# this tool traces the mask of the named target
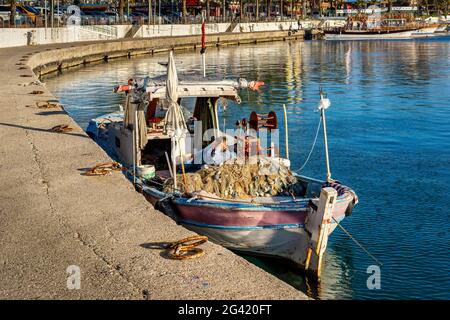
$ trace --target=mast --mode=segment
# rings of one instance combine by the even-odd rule
[[[325,150],[325,157],[327,174],[326,177],[327,182],[328,182],[332,181],[331,174],[329,159],[329,155],[327,137],[326,121],[325,110],[328,109],[331,104],[330,100],[328,98],[324,98],[324,95],[322,90],[320,90],[320,100],[319,107],[318,107],[321,112],[322,123],[323,127],[324,144]]]

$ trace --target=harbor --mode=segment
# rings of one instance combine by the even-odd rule
[[[312,19],[290,19],[282,15],[280,21],[253,21],[248,6],[236,9],[249,15],[229,22],[204,14],[194,17],[193,7],[172,23],[142,23],[99,25],[53,28],[50,35],[40,26],[0,30],[0,50],[2,87],[0,91],[1,180],[0,207],[0,295],[1,299],[273,300],[331,300],[448,299],[447,215],[441,213],[447,202],[442,185],[447,176],[448,123],[447,118],[450,40],[447,16],[427,20],[381,7],[343,11],[347,16]],[[196,310],[183,303],[183,314]],[[427,268],[431,260],[437,267]]]
[[[3,298],[16,299],[204,299],[215,297],[217,299],[306,299],[304,294],[220,246],[208,242],[204,247],[207,253],[202,259],[182,262],[161,257],[161,243],[169,243],[193,234],[153,208],[120,173],[93,179],[80,174],[82,169],[110,159],[61,107],[49,110],[37,108],[38,102],[58,100],[45,86],[29,84],[39,79],[31,70],[41,63],[51,63],[51,58],[40,61],[36,58],[36,47],[30,48],[0,49],[2,63],[1,136],[7,142],[1,146],[2,162],[1,166],[2,196],[1,270],[2,278],[0,291]],[[72,265],[80,266],[82,272],[83,290],[68,290],[66,269]],[[57,50],[75,53],[74,45],[55,45],[38,47],[48,57],[58,58]],[[54,133],[49,129],[62,123],[74,129],[66,133]],[[81,45],[78,50],[80,56],[89,52]]]
[[[438,40],[429,38],[409,41],[363,42],[329,42],[317,41],[264,43],[207,50],[207,76],[216,76],[219,71],[226,79],[238,74],[249,79],[258,78],[266,82],[259,93],[251,92],[242,94],[242,105],[230,105],[225,112],[226,126],[233,126],[236,118],[248,117],[255,106],[258,113],[274,110],[280,115],[279,124],[283,129],[283,102],[288,110],[291,166],[295,171],[304,165],[313,144],[320,115],[316,110],[319,97],[319,83],[323,83],[332,104],[327,114],[331,172],[332,177],[350,185],[357,193],[359,200],[351,215],[344,220],[343,226],[370,250],[383,264],[382,271],[384,275],[381,290],[368,290],[366,286],[366,268],[375,263],[341,229],[335,230],[329,239],[320,286],[313,286],[303,275],[283,261],[243,255],[248,260],[313,297],[324,299],[364,299],[426,296],[432,298],[445,297],[439,287],[434,286],[434,272],[426,273],[424,267],[428,258],[427,242],[416,243],[417,238],[427,238],[440,231],[433,226],[445,224],[445,217],[436,214],[431,204],[439,208],[444,201],[436,180],[446,163],[444,155],[437,156],[441,147],[446,145],[446,119],[442,116],[446,111],[442,102],[449,100],[445,93],[438,93],[447,80],[436,66],[447,67],[448,39],[442,38]],[[132,74],[156,76],[165,74],[166,69],[158,63],[167,60],[167,53],[162,53],[151,58],[142,57],[88,66],[53,77],[44,77],[42,81],[67,105],[73,107],[67,111],[86,129],[91,119],[116,111],[123,102],[123,95],[111,92],[111,88],[121,83]],[[179,77],[187,74],[202,75],[200,52],[175,52]],[[303,170],[304,175],[326,177],[323,145],[320,134],[315,150]],[[446,264],[443,242],[436,240],[439,250],[431,255],[440,266]],[[385,251],[399,238],[387,229],[402,228],[400,249]],[[418,205],[423,183],[430,185],[430,201]],[[428,219],[410,223],[411,215],[402,212],[427,212]],[[391,208],[386,207],[391,195],[403,200]],[[413,187],[414,193],[403,194],[401,186],[404,182]],[[105,76],[86,88],[99,72]],[[400,62],[396,69],[390,67],[391,58]],[[415,176],[411,175],[409,167],[422,170]],[[82,89],[86,97],[80,100],[78,93]],[[284,154],[283,132],[280,148]],[[99,99],[97,92],[105,92],[105,96]],[[428,106],[435,112],[429,113],[424,106]],[[443,277],[446,271],[443,267],[439,273]],[[416,102],[415,96],[424,97]],[[379,164],[374,167],[373,158]]]

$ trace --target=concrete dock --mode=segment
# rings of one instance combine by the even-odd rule
[[[167,259],[161,254],[160,243],[174,241],[193,234],[153,208],[119,171],[103,177],[82,176],[80,170],[111,159],[67,114],[62,108],[40,109],[35,104],[56,99],[44,85],[29,84],[38,79],[32,70],[44,72],[54,69],[91,61],[114,55],[118,56],[174,48],[197,46],[200,37],[187,37],[183,39],[161,39],[67,44],[0,49],[0,182],[0,299],[308,299],[303,293],[260,269],[227,249],[209,242],[203,245],[206,255],[197,259],[181,261]],[[67,289],[67,267],[77,265],[81,271],[81,289]],[[66,124],[74,129],[70,132],[57,134],[48,130],[54,126]],[[243,43],[244,39],[229,39],[229,43],[236,41]]]

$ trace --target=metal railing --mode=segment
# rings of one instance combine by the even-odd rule
[[[144,25],[148,24],[153,25],[182,24],[200,24],[202,20],[201,16],[189,16],[184,18],[180,17],[160,16],[156,16],[150,17],[150,23],[147,16],[124,16],[121,21],[118,15],[114,16],[93,15],[81,14],[80,24],[83,26],[90,25],[121,25],[125,24],[140,25]],[[29,28],[52,27],[63,27],[67,25],[68,19],[67,15],[55,16],[52,24],[49,17],[43,16],[38,16],[33,18],[26,16],[22,16],[16,17],[16,21],[13,25],[8,18],[0,16],[0,28]],[[211,16],[204,21],[207,23],[245,23],[268,22],[280,22],[297,21],[299,17],[283,16],[279,16],[263,17],[257,18],[253,16],[237,17],[227,16],[226,18],[218,16]]]
[[[92,31],[93,32],[102,34],[110,38],[112,38],[117,39],[118,35],[118,32],[117,27],[109,25],[82,25],[81,28],[88,31]]]

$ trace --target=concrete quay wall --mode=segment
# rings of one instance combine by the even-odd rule
[[[129,56],[145,54],[153,54],[157,52],[167,51],[172,49],[177,50],[199,50],[201,45],[201,36],[180,36],[176,37],[162,37],[95,42],[95,43],[86,42],[81,45],[55,46],[50,50],[33,50],[34,54],[28,59],[28,65],[39,75],[91,62]],[[207,37],[206,42],[207,47],[245,44],[272,41],[297,40],[302,40],[305,32],[301,31],[290,35],[288,31],[272,31],[270,32],[236,33],[225,33]]]

